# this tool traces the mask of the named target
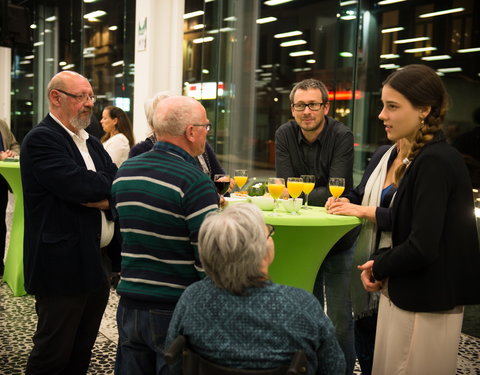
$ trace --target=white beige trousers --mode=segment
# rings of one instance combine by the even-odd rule
[[[459,306],[451,310],[432,313],[418,313],[402,310],[393,304],[386,293],[382,293],[380,298],[372,375],[454,375],[456,371],[456,364],[463,318],[463,306]]]

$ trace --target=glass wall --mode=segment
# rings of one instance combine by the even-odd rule
[[[374,0],[370,1],[344,0],[293,0],[285,1],[251,0],[251,9],[243,9],[236,0],[186,0],[184,52],[185,61],[184,70],[185,93],[201,99],[216,127],[210,139],[228,170],[243,166],[252,167],[257,175],[274,175],[274,131],[291,116],[288,95],[293,85],[301,79],[312,77],[322,80],[328,87],[332,104],[330,114],[353,129],[355,137],[355,179],[357,183],[373,151],[380,145],[386,142],[385,133],[377,116],[380,109],[380,93],[381,83],[393,69],[398,69],[407,64],[418,63],[429,65],[442,77],[451,97],[451,104],[445,127],[450,143],[475,156],[465,155],[465,159],[473,168],[480,163],[480,143],[477,135],[479,119],[474,120],[473,115],[480,104],[480,34],[474,20],[480,19],[480,8],[475,0]],[[461,135],[472,131],[474,137]]]
[[[104,107],[108,105],[115,105],[124,109],[132,119],[133,110],[134,47],[135,21],[135,0],[110,1],[106,0],[87,0],[81,1],[71,0],[53,1],[32,0],[18,2],[26,10],[32,37],[31,44],[13,44],[12,49],[12,115],[11,119],[12,129],[17,138],[21,141],[26,133],[44,117],[49,110],[45,90],[49,80],[56,73],[62,70],[71,70],[81,73],[90,80],[98,101],[95,107],[95,114],[98,119]]]

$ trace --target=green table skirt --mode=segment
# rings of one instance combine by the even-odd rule
[[[327,214],[324,208],[312,207],[308,210],[301,209],[298,215],[294,215],[278,210],[279,216],[270,216],[271,212],[263,211],[265,223],[275,225],[275,233],[273,237],[275,244],[275,258],[269,269],[270,276],[274,282],[302,288],[312,293],[318,271],[325,257],[334,244],[346,233],[360,224],[360,220],[356,217],[333,215]]]

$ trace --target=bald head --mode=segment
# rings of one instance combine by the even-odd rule
[[[47,87],[47,93],[49,101],[49,110],[63,125],[76,134],[79,130],[84,129],[89,125],[93,109],[94,103],[91,99],[93,96],[93,91],[89,81],[84,77],[78,73],[70,71],[64,71],[55,75],[50,81]]]
[[[206,114],[204,107],[196,100],[192,98],[183,96],[172,96],[166,98],[159,102],[155,109],[155,113],[153,119],[153,124],[155,132],[159,137],[166,136],[183,136],[188,125],[205,122]]]

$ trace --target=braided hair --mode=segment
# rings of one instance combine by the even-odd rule
[[[415,135],[403,163],[395,172],[395,183],[397,186],[407,167],[410,163],[418,154],[425,145],[433,139],[435,134],[439,131],[444,119],[447,110],[448,100],[448,95],[442,81],[433,69],[425,65],[417,64],[412,64],[390,74],[383,83],[383,86],[387,85],[401,94],[416,108],[427,107],[431,108],[426,117],[420,120],[420,126]]]

